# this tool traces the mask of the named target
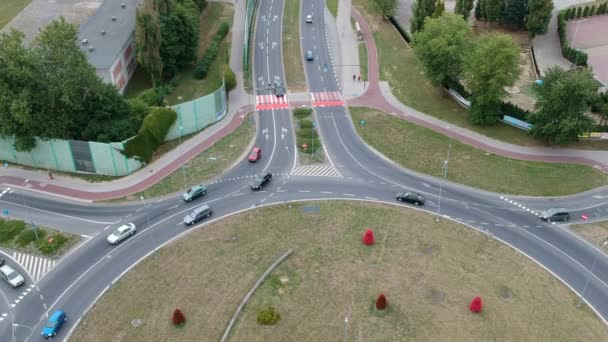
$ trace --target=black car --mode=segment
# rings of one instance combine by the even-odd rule
[[[208,205],[202,205],[191,212],[191,213],[184,217],[184,224],[188,225],[192,225],[205,218],[210,217],[213,213],[213,212],[212,208]]]
[[[270,173],[266,173],[261,176],[255,178],[254,182],[250,184],[251,189],[254,190],[260,190],[268,183],[269,183],[272,178],[272,174]]]
[[[423,205],[425,202],[425,198],[421,194],[412,192],[401,192],[396,195],[396,199],[399,201],[402,201],[410,203],[417,205]]]
[[[281,82],[279,81],[275,81],[274,86],[274,92],[277,97],[282,97],[285,95],[285,91],[283,86]]]
[[[551,208],[541,212],[540,218],[545,221],[552,222],[560,221],[565,222],[569,220],[570,216],[566,209],[562,208]]]

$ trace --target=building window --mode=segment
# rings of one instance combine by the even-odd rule
[[[114,79],[117,79],[120,74],[122,70],[122,62],[121,64],[120,60],[114,69],[113,73],[114,77]]]
[[[131,43],[125,51],[124,54],[124,60],[127,61],[128,61],[131,56],[133,48]]]
[[[125,86],[126,82],[124,76],[121,76],[119,81],[116,84],[117,88],[120,89],[121,89]]]
[[[129,63],[127,69],[127,73],[129,77],[131,76],[134,71],[136,67],[136,62],[134,57]]]

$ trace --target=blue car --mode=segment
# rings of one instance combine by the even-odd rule
[[[67,319],[65,312],[61,310],[57,310],[52,313],[42,330],[42,337],[51,337],[55,336]]]

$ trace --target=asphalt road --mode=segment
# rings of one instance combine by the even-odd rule
[[[185,203],[176,195],[150,201],[117,205],[89,205],[18,191],[2,196],[0,205],[11,209],[11,215],[86,236],[77,248],[58,262],[51,272],[36,283],[28,279],[25,286],[15,290],[0,283],[0,315],[6,313],[6,317],[0,324],[0,341],[37,341],[46,315],[57,308],[65,310],[70,319],[57,337],[63,339],[98,297],[137,262],[147,256],[155,257],[154,250],[194,229],[205,229],[205,224],[232,214],[270,204],[307,200],[354,200],[390,203],[426,211],[442,220],[454,220],[490,235],[525,254],[558,277],[580,294],[586,286],[585,298],[603,319],[608,317],[608,261],[605,255],[560,225],[549,224],[538,219],[532,212],[556,205],[574,209],[573,220],[583,211],[597,213],[594,219],[605,219],[608,208],[603,190],[567,197],[550,199],[515,197],[511,198],[463,186],[406,170],[377,155],[362,142],[345,107],[315,107],[315,119],[330,162],[344,177],[323,177],[289,176],[296,163],[294,136],[289,109],[273,109],[258,111],[256,145],[262,148],[262,157],[256,164],[243,160],[221,177],[224,181],[211,184],[205,197],[192,203]],[[271,84],[278,80],[285,84],[282,64],[281,33],[283,0],[260,0],[257,14],[253,63],[256,95],[272,94]],[[315,61],[304,62],[310,92],[330,92],[338,90],[330,50],[327,45],[323,0],[304,1],[301,22],[301,49],[314,51]],[[110,230],[127,222],[134,222],[139,229],[135,235],[117,246],[110,246],[105,240]],[[183,217],[194,208],[205,203],[214,207],[213,216],[197,227],[183,226]],[[412,189],[425,195],[428,201],[422,208],[395,202],[395,193]],[[252,191],[249,187],[252,176],[271,171],[275,177],[262,191]],[[313,24],[304,23],[305,14],[313,14]]]

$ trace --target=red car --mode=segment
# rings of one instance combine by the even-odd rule
[[[261,157],[261,148],[257,147],[255,147],[251,152],[248,159],[250,162],[254,162],[258,161]]]

